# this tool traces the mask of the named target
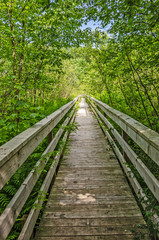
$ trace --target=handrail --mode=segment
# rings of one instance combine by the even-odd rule
[[[127,115],[112,108],[106,104],[92,97],[87,96],[91,107],[98,120],[104,122],[107,127],[117,141],[121,147],[123,151],[121,152],[113,139],[107,130],[101,125],[110,142],[126,174],[134,190],[139,198],[143,200],[141,203],[145,209],[146,207],[145,201],[148,203],[148,199],[144,193],[142,188],[136,178],[127,164],[127,160],[131,161],[134,166],[158,202],[159,200],[159,181],[148,168],[139,158],[135,152],[131,148],[128,144],[128,136],[134,140],[139,146],[153,161],[159,165],[159,134],[150,129]],[[122,131],[122,136],[119,133],[109,121],[107,118],[107,116],[120,127]],[[155,224],[159,224],[159,217],[154,213],[153,218]],[[100,110],[104,111],[104,116],[102,113]]]
[[[40,209],[45,199],[41,198],[40,194],[39,192],[39,194],[35,203],[38,207],[39,208],[32,207],[31,211],[30,211],[28,216],[26,220],[22,230],[18,238],[18,240],[29,240],[33,231],[37,218],[40,212]],[[56,171],[56,168],[59,162],[59,160],[62,154],[63,150],[62,148],[58,154],[57,152],[57,154],[54,160],[55,160],[52,164],[48,172],[42,185],[40,189],[40,192],[46,192],[47,192],[53,177]],[[67,130],[63,138],[62,139],[63,143],[64,141],[65,143],[68,136],[69,132]],[[71,123],[74,121],[75,115],[74,115],[70,123]]]
[[[122,128],[122,130],[126,132],[126,134],[130,136],[139,146],[152,160],[156,162],[157,165],[159,165],[159,134],[145,126],[129,116],[119,111],[114,109],[106,104],[92,97],[89,97],[95,104],[104,111],[106,115],[107,115],[116,123]]]
[[[1,146],[0,149],[0,190],[12,176],[16,171],[25,161],[28,157],[36,148],[41,142],[52,130],[61,120],[71,108],[75,103],[78,99],[76,98],[48,116],[37,123],[23,132],[16,136],[8,142]]]
[[[52,135],[52,131],[56,126],[64,117],[75,104],[79,97],[68,103],[33,126],[18,135],[0,147],[0,188],[2,188],[11,177],[22,164],[31,154],[36,148],[43,140],[45,138]],[[24,205],[28,198],[41,174],[41,173],[48,161],[50,156],[46,154],[54,151],[62,135],[65,130],[65,128],[69,123],[75,112],[74,108],[54,137],[51,139],[49,144],[42,155],[42,157],[36,164],[22,184],[3,212],[0,217],[0,234],[1,240],[5,240],[7,237]],[[42,188],[47,191],[54,175],[57,166],[62,153],[62,149],[60,153],[58,153],[55,160],[51,166],[46,177],[43,183]],[[34,218],[34,222],[38,218],[37,210]],[[31,231],[29,231],[27,235],[29,235],[33,229],[34,225],[31,225]],[[45,156],[47,157],[45,159],[41,159]],[[67,137],[67,131],[65,135]]]

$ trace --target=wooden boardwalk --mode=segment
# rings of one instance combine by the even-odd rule
[[[96,119],[94,117],[83,98],[75,121],[80,125],[77,131],[70,134],[70,150],[65,154],[56,178],[55,183],[51,191],[47,205],[38,230],[36,236],[36,240],[110,240],[149,239],[147,228],[139,208],[129,186],[122,170],[115,156],[101,130]]]

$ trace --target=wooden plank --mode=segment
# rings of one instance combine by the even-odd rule
[[[107,179],[109,181],[113,180],[112,181],[116,178],[117,183],[119,181],[120,181],[121,178],[124,179],[124,176],[121,175],[113,177],[115,176],[110,174],[109,175],[101,176],[94,176],[92,175],[88,177],[86,176],[82,176],[82,179],[86,181],[87,180],[94,181],[92,180],[102,181]],[[57,177],[58,180],[69,181],[74,180],[74,179],[73,175],[72,177],[68,176],[68,177],[65,176],[64,178],[63,174],[61,177]],[[77,177],[76,175],[76,179],[78,182],[81,178],[79,174]]]
[[[71,178],[77,175],[77,177],[79,176],[88,177],[88,178],[92,176],[94,176],[95,172],[95,168],[94,170],[90,170],[89,172],[89,170],[84,172],[82,171],[75,171],[72,173],[67,171],[65,172],[59,172],[59,178],[62,177],[67,176],[67,180],[70,177]],[[119,177],[121,174],[122,176],[122,171],[119,170],[119,171],[116,169],[112,169],[112,175],[110,171],[109,173],[109,170],[105,170],[105,172],[102,168],[102,170],[97,170],[96,173],[96,177],[105,176],[108,178],[110,177],[111,179],[112,177],[117,175]]]
[[[35,149],[41,142],[52,130],[60,121],[62,119],[75,103],[78,99],[75,99],[61,108],[56,111],[30,128],[21,133],[15,137],[5,144],[0,147],[0,190],[12,176],[16,171]]]
[[[88,195],[88,194],[93,196],[94,195],[103,195],[104,193],[109,195],[111,191],[112,196],[113,194],[116,195],[127,195],[131,194],[130,189],[129,189],[126,187],[125,186],[117,187],[115,185],[112,187],[107,187],[99,189],[100,188],[83,189],[64,189],[66,188],[62,189],[61,188],[59,189],[55,188],[51,193],[51,195],[61,194],[66,195],[75,195],[80,196],[81,194],[84,195]]]
[[[134,218],[135,218],[142,215],[141,214],[138,208],[136,209],[126,209],[128,210],[122,209],[114,209],[114,211],[111,209],[103,209],[91,211],[85,212],[87,211],[75,211],[77,212],[69,211],[64,212],[66,211],[60,212],[62,211],[50,212],[52,211],[44,213],[44,217],[48,219],[55,218],[65,218],[63,219],[72,218],[72,219],[79,218],[104,218],[112,216],[115,217],[122,217],[127,216],[125,217],[134,216]]]
[[[79,205],[89,204],[94,205],[99,204],[97,205],[107,204],[111,204],[111,203],[115,205],[118,204],[122,203],[121,202],[125,204],[130,203],[128,204],[135,203],[136,203],[135,199],[132,198],[132,196],[127,197],[125,196],[108,196],[104,195],[104,197],[100,198],[97,197],[95,198],[89,195],[78,196],[78,198],[73,198],[65,196],[64,199],[62,195],[58,195],[57,197],[49,198],[49,203],[53,205],[54,206],[60,205],[65,206],[72,204],[72,205],[76,205],[81,204]]]
[[[77,218],[75,219],[67,218],[67,222],[64,218],[52,218],[48,220],[47,218],[43,218],[40,224],[39,228],[50,226],[50,227],[63,226],[67,227],[68,226],[72,227],[77,226],[85,227],[88,226],[92,226],[90,227],[97,226],[109,226],[113,225],[114,226],[118,225],[119,226],[129,224],[127,225],[133,224],[131,225],[145,224],[145,223],[142,216],[139,216],[134,219],[134,217],[132,216],[126,217],[128,216],[120,217],[115,217],[109,216],[111,217],[103,218]]]
[[[129,225],[125,224],[127,225],[102,226],[97,226],[89,227],[91,226],[81,227],[66,227],[54,226],[56,227],[51,226],[47,226],[47,228],[42,228],[41,226],[40,235],[41,237],[46,236],[44,237],[55,236],[101,236],[114,235],[118,234],[125,235],[125,239],[127,234],[128,235],[133,234],[135,230],[140,231],[144,236],[145,232],[147,235],[147,230],[145,225],[140,225],[140,228],[137,228],[137,226],[133,226],[132,224]]]
[[[104,192],[106,188],[105,184],[103,185],[89,185],[85,184],[81,185],[79,184],[77,185],[72,186],[70,185],[60,186],[53,188],[56,189],[58,192],[58,189],[63,190],[81,190],[85,189],[89,190],[94,189],[94,190],[96,189],[100,189],[101,191],[103,190]],[[112,184],[107,184],[107,189],[110,189],[114,187],[114,184],[110,183]],[[124,189],[124,187],[121,187],[121,183],[117,183],[119,184],[116,184],[116,188],[119,188]]]
[[[54,212],[58,211],[62,212],[73,211],[71,212],[82,211],[94,211],[102,210],[100,211],[109,210],[113,210],[111,211],[118,209],[128,209],[126,210],[133,209],[137,209],[138,211],[138,207],[136,206],[136,202],[131,202],[131,205],[129,201],[127,204],[124,200],[124,202],[108,203],[99,204],[97,203],[92,205],[91,203],[85,204],[78,204],[63,205],[57,204],[55,205],[50,202],[50,200],[45,209],[45,212]]]
[[[116,201],[121,200],[119,201],[124,201],[124,199],[127,199],[132,198],[132,194],[130,193],[129,195],[124,193],[122,194],[121,192],[120,194],[114,193],[114,194],[110,192],[109,193],[97,194],[88,194],[90,193],[82,194],[65,194],[61,193],[59,194],[55,194],[51,196],[55,201],[58,200],[64,200],[77,201],[84,202],[101,201],[105,199],[105,201]]]
[[[37,237],[39,238],[35,240],[124,240],[125,238],[125,234],[121,235],[123,234],[118,234],[116,235],[99,236],[80,236],[66,237],[68,236],[63,237],[59,236],[61,237],[55,236],[57,237]],[[134,234],[132,235],[128,235],[127,233],[126,238],[126,240],[134,240],[136,236],[136,239],[140,239],[141,235],[140,234],[136,234],[134,238]],[[146,233],[144,236],[144,240],[150,240],[150,238]]]
[[[79,169],[82,169],[87,168],[89,171],[89,169],[92,170],[90,169],[107,168],[105,167],[110,168],[112,165],[112,168],[115,168],[119,166],[115,161],[109,164],[108,162],[107,164],[103,162],[104,163],[97,163],[95,164],[94,162],[90,168],[90,163],[92,162],[88,163],[88,162],[84,164],[84,162],[82,161],[80,162],[75,162],[72,164],[61,164],[60,168],[61,172],[63,169],[65,172],[73,170],[72,171]]]
[[[91,188],[99,188],[107,186],[111,187],[112,186],[115,184],[116,184],[116,186],[120,187],[121,185],[126,183],[126,181],[124,178],[123,181],[115,181],[115,179],[111,179],[110,181],[109,178],[106,182],[106,180],[93,180],[89,182],[86,180],[78,180],[80,181],[72,180],[73,179],[65,181],[64,179],[60,179],[60,181],[58,178],[58,188],[63,188],[68,189],[72,188],[72,189],[76,188],[74,189]],[[56,189],[56,186],[55,187]]]
[[[117,171],[116,168],[118,165],[116,164],[111,166],[110,164],[108,167],[108,165],[100,167],[96,166],[94,167],[90,166],[88,167],[83,166],[74,168],[68,168],[68,170],[65,166],[65,168],[60,167],[60,169],[59,173],[65,174],[66,173],[71,172],[73,175],[73,173],[78,174],[76,173],[86,172],[87,175],[87,172],[97,173],[98,171],[101,172],[110,172],[111,170],[116,171]],[[120,168],[119,171],[121,171]]]

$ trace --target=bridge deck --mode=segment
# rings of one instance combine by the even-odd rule
[[[97,121],[93,116],[83,98],[75,121],[80,125],[77,131],[72,133],[70,137],[70,148],[69,152],[65,153],[64,157],[57,175],[55,183],[51,191],[47,205],[38,230],[36,236],[37,240],[104,240],[144,239],[149,239],[148,234],[144,220],[120,166],[115,156],[103,134],[99,126]]]

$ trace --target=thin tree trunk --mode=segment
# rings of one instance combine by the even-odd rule
[[[19,71],[19,82],[23,81],[22,80],[22,74],[23,68],[24,56],[24,52],[25,38],[25,24],[24,17],[23,15],[22,26],[23,30],[22,43],[22,47],[20,56]]]
[[[37,96],[36,92],[37,94],[36,87],[37,86],[34,86],[33,95],[34,107],[36,107],[37,100],[36,96],[37,98]]]
[[[125,93],[123,89],[121,81],[119,76],[118,75],[118,80],[120,87],[120,89],[124,97],[125,102],[128,107],[129,107],[132,112],[135,110],[133,108],[130,102],[130,105],[129,102]]]
[[[126,54],[129,64],[130,68],[132,72],[134,81],[137,88],[137,92],[138,91],[143,107],[146,115],[146,117],[150,127],[152,128],[152,127],[148,114],[145,104],[143,99],[139,88],[138,83],[136,80],[132,66],[130,61],[129,58],[126,48],[125,49]]]

